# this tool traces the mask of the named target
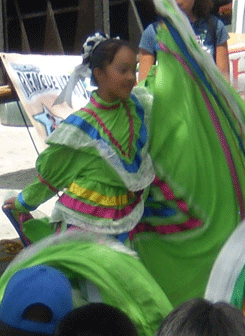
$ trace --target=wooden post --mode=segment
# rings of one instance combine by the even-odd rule
[[[103,32],[107,34],[110,34],[109,6],[109,0],[94,0],[94,12],[95,26],[95,30]]]
[[[31,51],[27,35],[24,24],[23,20],[19,6],[18,1],[16,0],[14,1],[17,13],[18,18],[19,20],[21,31],[21,43],[22,51],[29,53],[31,52]]]
[[[0,86],[0,104],[8,102],[17,100],[18,98],[16,93],[14,89],[9,85],[3,85],[5,86]]]
[[[109,4],[109,0],[103,0],[103,25],[104,33],[110,35],[110,21]]]
[[[44,51],[47,52],[56,52],[54,53],[64,54],[64,51],[62,43],[59,32],[57,26],[54,14],[51,3],[49,0],[47,2],[47,16],[46,20],[45,34]]]
[[[134,0],[129,0],[134,14],[137,25],[141,33],[142,34],[144,30],[139,14]]]
[[[94,8],[91,4],[91,0],[79,0],[79,8],[77,14],[76,33],[74,45],[74,51],[78,53],[81,53],[82,49],[82,44],[84,43],[85,39],[88,35],[93,34],[95,28],[94,17]]]

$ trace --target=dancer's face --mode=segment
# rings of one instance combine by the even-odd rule
[[[113,60],[110,64],[106,66],[104,70],[102,71],[97,70],[97,78],[99,86],[98,90],[98,94],[102,94],[100,96],[108,101],[115,101],[116,99],[120,99],[124,101],[128,99],[133,88],[136,82],[136,69],[137,61],[135,52],[128,47],[122,46],[116,54]]]
[[[183,12],[187,15],[191,15],[192,13],[193,8],[195,3],[195,0],[176,0],[178,5]],[[204,1],[206,0],[202,0]]]

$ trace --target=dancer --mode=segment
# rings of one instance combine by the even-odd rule
[[[212,0],[175,0],[181,9],[187,16],[195,33],[197,41],[208,54],[212,56],[221,72],[224,74],[225,78],[229,79],[229,65],[227,41],[228,39],[228,34],[222,21],[215,16],[211,15],[212,4]],[[139,68],[139,81],[140,81],[146,78],[149,71],[156,60],[156,55],[158,47],[157,38],[157,27],[162,21],[160,16],[158,22],[149,25],[144,32],[141,38],[140,45],[139,44],[140,52],[139,59],[140,63]]]
[[[158,40],[159,50],[157,54],[158,66],[152,87],[154,95],[153,109],[149,137],[150,145],[149,149],[154,165],[156,177],[150,189],[150,193],[145,205],[143,220],[129,233],[132,244],[147,268],[160,285],[174,306],[192,298],[203,296],[212,266],[222,246],[244,217],[245,187],[245,154],[244,119],[245,111],[244,102],[222,76],[197,43],[188,19],[173,0],[155,0],[155,5],[164,22],[158,29]]]
[[[117,39],[111,39],[98,33],[88,38],[84,45],[84,58],[83,63],[75,73],[76,78],[90,71],[94,83],[98,86],[98,90],[93,93],[87,106],[76,113],[70,115],[51,135],[47,141],[49,147],[41,153],[36,163],[36,167],[38,175],[32,184],[28,186],[18,195],[17,199],[10,199],[6,201],[4,207],[14,209],[19,213],[27,213],[33,210],[60,191],[65,190],[56,203],[50,221],[46,219],[42,221],[30,219],[24,222],[24,232],[33,243],[58,229],[66,229],[68,224],[90,231],[111,234],[121,234],[133,228],[141,218],[144,206],[143,191],[154,180],[154,173],[150,157],[147,151],[148,146],[147,137],[147,121],[150,108],[148,99],[143,109],[145,91],[141,89],[131,95],[136,79],[136,55],[127,42]]]

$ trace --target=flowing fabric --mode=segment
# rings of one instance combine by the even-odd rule
[[[151,108],[152,97],[145,88],[134,89],[134,94],[125,102],[118,100],[112,103],[104,102],[95,91],[86,107],[69,116],[50,136],[47,141],[49,147],[40,154],[36,163],[36,167],[38,175],[33,182],[24,189],[18,196],[16,203],[16,209],[21,213],[35,210],[39,205],[55,195],[59,191],[63,191],[56,203],[51,216],[50,225],[46,221],[31,219],[23,223],[24,234],[33,242],[54,231],[52,224],[62,222],[62,229],[71,224],[90,231],[111,234],[118,234],[129,231],[136,226],[142,216],[144,208],[144,191],[155,178],[152,162],[148,150],[148,130],[149,112]],[[148,103],[144,103],[147,98]]]
[[[244,303],[245,293],[245,246],[244,242],[245,236],[245,221],[237,227],[237,228],[222,248],[214,264],[208,283],[205,294],[205,298],[213,302],[223,301],[234,305],[245,313],[245,307]]]
[[[151,336],[155,334],[163,318],[171,311],[172,307],[170,303],[161,289],[139,260],[133,251],[129,250],[123,245],[103,235],[93,235],[83,232],[76,231],[72,233],[67,233],[56,236],[52,236],[24,250],[16,258],[9,266],[3,275],[0,280],[0,299],[2,299],[5,288],[9,280],[18,270],[36,265],[45,264],[58,269],[64,273],[70,280],[74,289],[79,289],[81,283],[87,280],[96,287],[104,303],[117,307],[129,316],[137,328],[140,336]]]
[[[156,9],[163,16],[163,22],[158,28],[159,50],[157,54],[158,64],[155,77],[150,77],[146,81],[154,95],[153,109],[150,130],[150,152],[154,165],[156,177],[145,205],[144,215],[140,223],[130,233],[131,243],[148,269],[163,289],[174,306],[190,298],[203,296],[213,263],[224,243],[244,217],[245,175],[244,104],[239,96],[224,79],[212,61],[205,54],[198,45],[188,20],[178,8],[174,0],[155,0]]]

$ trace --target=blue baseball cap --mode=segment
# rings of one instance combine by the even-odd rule
[[[23,269],[14,274],[8,283],[0,306],[0,329],[5,330],[6,335],[20,335],[22,331],[27,335],[53,335],[58,322],[69,312],[73,309],[72,296],[72,288],[69,280],[63,273],[51,267],[44,265],[39,265],[29,268]],[[39,319],[35,317],[35,311],[36,307],[42,307],[49,312],[49,320],[41,323]],[[32,312],[32,317],[27,317],[27,312]]]

